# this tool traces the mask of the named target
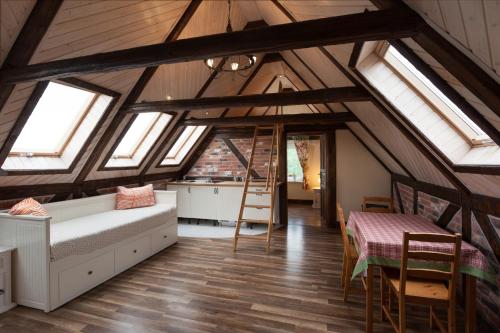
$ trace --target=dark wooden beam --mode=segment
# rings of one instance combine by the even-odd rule
[[[186,126],[212,125],[219,126],[227,125],[236,126],[245,126],[270,125],[280,123],[288,125],[295,124],[305,124],[310,125],[314,124],[321,125],[330,125],[341,124],[347,122],[356,122],[357,118],[351,112],[343,112],[341,113],[330,113],[308,114],[281,115],[273,116],[259,116],[237,117],[213,118],[188,119],[181,122],[181,125]]]
[[[265,94],[270,88],[277,79],[276,77],[273,77],[264,88],[262,91],[262,94]],[[246,111],[244,115],[245,117],[249,116],[249,114],[253,111],[254,107],[252,106]]]
[[[371,96],[366,90],[355,87],[340,87],[338,88],[329,88],[313,90],[288,92],[262,94],[201,98],[139,103],[133,104],[125,107],[126,112],[131,113],[180,111],[187,110],[200,110],[229,107],[248,107],[298,105],[317,104],[325,102],[340,102],[369,101]]]
[[[37,80],[41,80],[128,69],[221,57],[242,54],[263,53],[325,45],[344,44],[364,40],[373,40],[396,39],[411,37],[417,33],[423,20],[410,10],[392,10],[353,14],[279,25],[242,31],[204,36],[174,41],[167,44],[162,43],[74,58],[61,60],[2,70],[0,76],[3,83],[14,83]]]
[[[336,146],[336,133],[334,129],[326,132],[322,135],[320,145],[322,150],[320,175],[321,173],[321,208],[322,226],[326,228],[333,228],[337,227],[336,208],[335,210],[337,198],[336,195],[337,184],[336,161],[336,155],[337,151]]]
[[[487,214],[480,212],[473,211],[474,215],[493,252],[495,255],[497,260],[500,262],[500,237],[498,233],[495,229]]]
[[[122,110],[123,106],[135,103],[157,70],[158,66],[146,68],[128,95],[117,113],[104,133],[101,137],[84,165],[75,179],[75,183],[80,183],[84,182],[88,175],[97,163],[115,132],[118,127],[124,120],[126,114]],[[183,14],[165,40],[164,44],[168,43],[178,38],[201,3],[201,0],[193,0],[188,6]],[[107,161],[136,118],[133,116],[122,131],[117,139],[107,153],[104,159]]]
[[[339,123],[337,124],[330,124],[332,125],[324,124],[305,124],[289,125],[285,125],[284,128],[286,133],[292,135],[323,135],[326,131],[341,130],[349,130],[345,123]]]
[[[444,212],[443,212],[439,218],[436,223],[440,227],[445,229],[452,219],[457,213],[460,209],[460,206],[456,205],[452,203],[449,203],[447,207]]]
[[[278,181],[282,183],[278,188],[279,212],[279,216],[280,224],[284,225],[288,224],[288,201],[287,163],[287,134],[284,130],[279,132],[278,139],[278,152],[277,150],[278,158]]]
[[[479,112],[461,95],[452,87],[424,61],[409,48],[406,44],[399,40],[391,40],[390,44],[394,47],[423,74],[464,113],[478,126],[496,143],[500,146],[500,132]]]
[[[4,61],[1,69],[15,68],[28,65],[31,58],[34,54],[40,42],[49,28],[61,5],[64,0],[54,0],[52,1],[37,1],[34,6],[29,16],[6,57]],[[0,112],[14,89],[14,84],[0,84]]]
[[[243,156],[239,149],[235,146],[229,138],[224,138],[223,141],[233,154],[238,160],[245,168],[246,170],[248,167],[248,163],[247,159]],[[251,168],[250,172],[252,177],[257,178],[261,177],[260,176],[255,169]]]

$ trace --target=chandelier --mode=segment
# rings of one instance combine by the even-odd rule
[[[218,74],[222,72],[226,72],[237,73],[240,75],[245,77],[249,75],[244,72],[256,64],[257,58],[255,55],[249,54],[251,55],[240,55],[225,57],[222,58],[223,64],[219,67],[216,63],[215,58],[209,58],[204,61],[205,65],[212,71]],[[231,22],[231,0],[228,0],[228,23],[226,28],[226,32],[232,32],[233,30]]]

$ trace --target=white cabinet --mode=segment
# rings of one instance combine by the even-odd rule
[[[231,221],[236,221],[239,213],[242,195],[243,191],[243,187],[236,187],[222,186],[218,187],[217,210],[217,214],[218,220]]]
[[[178,206],[178,217],[188,218],[218,220],[227,221],[236,221],[239,213],[243,190],[243,186],[216,186],[212,184],[191,186],[182,184],[174,185],[168,184],[168,190],[177,191]],[[270,208],[245,208],[244,219],[248,219],[269,220]],[[246,203],[250,205],[255,205],[270,206],[271,194],[248,194]],[[264,187],[249,187],[249,191],[266,191]]]
[[[211,186],[191,186],[191,218],[217,220],[217,192],[218,188]]]
[[[184,218],[191,218],[191,205],[190,186],[182,185],[168,185],[168,190],[177,191],[177,216]]]
[[[0,313],[7,311],[15,306],[16,304],[12,302],[12,282],[11,284],[12,273],[11,256],[14,249],[9,247],[4,247],[0,246]]]

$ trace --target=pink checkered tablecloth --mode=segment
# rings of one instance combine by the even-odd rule
[[[353,277],[364,271],[369,264],[384,266],[399,267],[402,249],[403,231],[423,233],[448,233],[427,219],[417,215],[393,214],[358,212],[351,212],[347,226],[348,233],[354,238],[359,257],[353,273]],[[462,240],[461,251],[461,261],[460,272],[494,282],[495,276],[486,257],[476,248]],[[417,242],[410,242],[410,250],[444,251],[452,253],[453,245],[447,244]]]

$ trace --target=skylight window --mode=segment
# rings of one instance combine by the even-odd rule
[[[177,165],[181,163],[185,157],[201,136],[205,130],[207,126],[187,126],[173,146],[170,149],[165,158],[161,163],[162,166],[169,165]]]
[[[172,117],[171,115],[162,113],[153,112],[151,113],[142,113],[138,115],[114,151],[110,160],[106,162],[106,167],[130,167],[138,166],[142,161],[146,154],[156,141],[170,121]]]
[[[67,170],[73,167],[77,157],[86,143],[91,139],[91,135],[104,114],[109,108],[111,101],[117,96],[110,96],[99,92],[101,88],[96,86],[95,92],[87,87],[93,84],[85,84],[86,88],[80,88],[78,82],[68,84],[61,82],[49,82],[45,88],[42,95],[32,110],[28,119],[22,123],[23,127],[2,166],[2,170],[15,171],[32,171],[36,173],[39,170]]]
[[[458,131],[461,135],[468,139],[472,146],[493,142],[485,132],[480,129],[470,118],[461,111],[459,107],[455,104],[445,95],[423,74],[408,60],[392,46],[389,46],[384,55],[384,60],[411,86],[419,92],[426,101]]]
[[[81,123],[82,118],[85,117],[96,98],[97,94],[92,92],[57,83],[50,82],[41,97],[28,120],[14,144],[9,155],[32,156],[38,155],[55,156],[60,156],[68,142],[74,134],[77,128]]]

